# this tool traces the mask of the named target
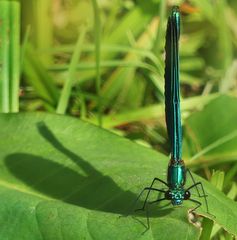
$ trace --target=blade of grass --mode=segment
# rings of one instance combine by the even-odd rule
[[[20,5],[18,2],[12,1],[13,2],[9,2],[10,6],[10,34],[9,32],[10,38],[10,74],[9,72],[10,78],[10,111],[13,112],[18,112],[19,110],[19,91],[20,69]]]
[[[207,218],[204,218],[202,222],[202,230],[203,228],[200,238],[200,240],[205,240],[210,239],[210,237],[213,227],[213,221]]]
[[[160,1],[159,20],[159,25],[157,29],[157,34],[154,43],[153,47],[153,51],[156,56],[160,56],[160,51],[163,46],[161,46],[162,41],[163,43],[162,39],[164,39],[164,34],[165,30],[164,26],[166,11],[166,0],[162,0]]]
[[[157,72],[157,69],[153,66],[149,64],[139,61],[133,60],[135,61],[119,60],[111,60],[107,61],[104,61],[100,63],[100,67],[103,68],[108,68],[121,67],[128,68],[126,67],[134,68],[132,67],[139,68],[143,68],[155,73]],[[82,62],[79,64],[77,64],[76,69],[79,70],[83,70],[96,69],[96,63],[86,63]],[[65,71],[69,69],[69,66],[66,64],[58,64],[48,69],[51,71]]]
[[[97,103],[98,109],[98,122],[100,127],[102,127],[102,115],[101,96],[101,79],[100,64],[101,52],[100,48],[101,42],[101,25],[100,21],[99,10],[98,5],[96,0],[92,0],[92,2],[94,13],[94,26],[95,42],[95,46],[96,64],[96,88],[98,99],[98,105]]]
[[[214,142],[210,144],[206,147],[200,151],[196,154],[190,159],[189,164],[198,164],[198,161],[193,161],[205,154],[217,147],[237,137],[237,130],[235,131],[234,131],[226,135]]]
[[[52,44],[53,40],[53,35],[52,17],[50,14],[52,7],[52,1],[44,0],[36,0],[38,1],[33,1],[33,10],[35,21],[35,25],[36,29],[35,34],[36,32],[35,37],[37,49],[41,49],[50,48]],[[40,57],[41,62],[46,66],[52,63],[52,59],[50,55],[44,55]]]
[[[80,94],[80,114],[81,112],[80,117],[82,120],[86,119],[87,108],[84,96],[82,95],[84,94]]]
[[[38,95],[41,99],[43,101],[42,104],[45,107],[50,111],[55,111],[55,107],[58,101],[58,90],[56,86],[55,85],[53,80],[44,67],[40,61],[40,60],[35,57],[36,53],[31,45],[31,44],[28,43],[26,49],[25,55],[23,63],[23,73],[27,82],[32,86],[33,86]]]
[[[224,75],[229,67],[233,59],[233,51],[230,30],[227,23],[225,8],[226,9],[228,4],[226,0],[216,1],[216,10],[217,18],[215,18],[215,23],[217,24],[217,28],[219,36],[218,40],[219,47],[219,51],[221,54],[221,59],[222,67]],[[225,84],[221,82],[220,82],[220,84]]]
[[[19,3],[14,1],[1,1],[0,4],[1,14],[0,12],[1,23],[0,38],[1,42],[0,53],[0,60],[1,64],[0,75],[0,112],[17,112],[19,109],[19,98],[18,94],[19,88],[19,54],[20,50],[19,39],[20,32],[19,19],[20,11],[19,7]]]
[[[102,52],[109,52],[118,54],[125,53],[133,53],[139,55],[144,58],[148,58],[154,65],[160,66],[160,65],[162,61],[157,59],[156,55],[151,52],[150,50],[144,49],[134,46],[130,46],[111,44],[107,44],[105,45],[101,44],[101,48],[100,46]],[[57,54],[61,52],[64,53],[72,53],[73,51],[73,46],[59,46],[61,47],[57,47],[50,49],[40,50],[39,53],[40,54],[46,53],[51,54]],[[88,53],[93,52],[94,50],[94,45],[88,44],[89,43],[85,44],[83,48],[83,52]],[[50,66],[49,68],[54,68],[54,66]]]
[[[225,93],[229,91],[229,90],[235,86],[236,79],[237,73],[237,62],[235,59],[230,66],[228,68],[225,74],[225,75],[220,83],[220,91],[221,93]]]
[[[210,239],[211,234],[212,234],[214,223],[213,221],[207,218],[204,218],[202,223],[202,227],[203,229],[200,238],[200,240],[203,240]],[[214,172],[213,173],[211,179],[211,183],[218,189],[221,191],[222,191],[224,180],[224,172],[218,171]]]
[[[9,67],[10,69],[9,60],[9,36],[8,32],[10,28],[10,24],[9,13],[10,9],[9,8],[9,2],[7,1],[1,1],[0,4],[0,10],[1,8],[0,15],[1,26],[0,31],[0,38],[1,42],[0,49],[0,60],[1,64],[0,73],[0,89],[1,93],[0,98],[1,103],[0,106],[0,111],[6,113],[10,111],[9,90],[10,85],[9,81]]]
[[[235,199],[237,195],[237,184],[234,182],[232,182],[232,184],[231,188],[228,193],[227,195],[230,199],[235,200]]]
[[[129,123],[136,121],[143,121],[163,116],[164,112],[164,105],[162,104],[154,104],[156,105],[152,105],[138,109],[139,110],[130,111],[118,114],[114,114],[108,115],[104,117],[103,122],[105,128],[110,128]],[[210,94],[207,96],[201,96],[184,99],[181,104],[182,110],[185,111],[190,110],[194,108],[203,106],[218,96],[218,94]],[[95,124],[97,122],[95,118],[90,118],[92,119],[88,119],[86,120]]]
[[[82,30],[81,31],[76,44],[75,49],[70,62],[68,72],[68,79],[67,79],[63,88],[62,91],[58,104],[56,112],[59,114],[65,114],[68,104],[71,93],[73,83],[77,66],[78,60],[80,58],[82,46],[85,36],[87,29],[87,28],[84,24],[80,30]]]
[[[120,9],[119,10],[120,4],[120,0],[115,0],[111,5],[110,11],[109,11],[106,23],[103,27],[104,36],[108,36],[112,31],[114,26],[114,22],[115,23],[117,19],[116,18],[118,13]]]
[[[227,173],[225,178],[225,182],[224,185],[226,186],[233,181],[234,177],[236,176],[237,170],[237,164],[233,164],[235,165],[231,167],[231,168]]]
[[[20,59],[20,68],[22,73],[23,69],[23,64],[26,51],[27,45],[28,41],[29,43],[29,38],[31,30],[31,26],[29,24],[26,29],[26,31],[23,38],[21,50]]]
[[[212,178],[211,176],[211,181],[212,185],[214,185],[218,190],[222,191],[224,182],[224,178],[225,176],[224,172],[217,170],[218,171],[213,171]]]

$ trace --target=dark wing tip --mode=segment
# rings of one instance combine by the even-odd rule
[[[178,6],[174,6],[172,9],[172,15],[176,14],[180,14],[179,7]]]
[[[179,38],[180,32],[180,13],[179,8],[178,6],[174,6],[172,10],[172,12],[170,16],[169,21],[172,21],[174,27],[175,25],[177,29],[178,30],[176,30]]]

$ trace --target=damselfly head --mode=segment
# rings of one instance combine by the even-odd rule
[[[170,200],[173,206],[181,205],[183,201],[183,199],[184,199],[182,190],[168,190],[165,194],[165,198],[168,200]]]
[[[183,190],[182,188],[177,188],[179,189],[173,189],[166,191],[165,195],[165,199],[170,200],[173,206],[181,205],[183,202],[183,200],[188,200],[190,197],[190,192],[188,191]]]

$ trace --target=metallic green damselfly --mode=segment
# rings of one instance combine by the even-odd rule
[[[180,13],[178,7],[174,7],[170,16],[169,17],[167,26],[165,50],[166,54],[165,65],[165,107],[167,131],[171,147],[171,158],[168,165],[167,174],[167,182],[164,181],[158,178],[154,178],[150,186],[143,189],[137,199],[139,199],[142,194],[146,192],[146,196],[142,208],[136,209],[136,211],[141,210],[145,210],[148,204],[156,203],[165,200],[169,200],[173,206],[181,205],[185,199],[194,202],[195,206],[190,211],[193,212],[202,205],[201,202],[191,198],[191,189],[195,188],[199,197],[204,197],[207,212],[209,212],[208,208],[207,199],[203,186],[201,182],[196,182],[190,172],[185,166],[184,162],[182,159],[182,128],[181,123],[179,79],[179,47],[180,25]],[[161,193],[164,196],[154,201],[149,201],[149,196],[152,191]],[[194,184],[186,188],[186,176],[188,172]],[[167,190],[155,188],[154,184],[159,181]],[[148,219],[148,229],[149,227],[149,217]]]

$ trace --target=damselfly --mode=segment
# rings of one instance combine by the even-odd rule
[[[166,35],[166,41],[165,50],[166,54],[165,67],[165,107],[167,131],[171,147],[171,158],[168,165],[167,174],[167,182],[155,177],[150,186],[143,189],[137,199],[139,199],[142,194],[146,192],[146,196],[142,208],[136,209],[136,210],[145,210],[147,205],[159,202],[165,200],[169,200],[173,206],[181,205],[185,199],[193,202],[197,205],[190,210],[193,212],[202,205],[201,202],[191,198],[190,189],[195,188],[199,197],[204,197],[207,211],[208,212],[207,196],[205,193],[203,186],[201,182],[195,182],[191,172],[186,168],[183,160],[182,159],[182,130],[181,123],[179,79],[179,47],[180,25],[180,13],[178,7],[174,7],[170,16],[169,16]],[[149,201],[149,196],[152,191],[161,193],[164,196],[154,201]],[[194,184],[186,188],[186,176],[188,172]],[[155,182],[160,182],[167,190],[155,188],[154,186]],[[148,220],[148,228],[149,226],[149,218]],[[198,185],[200,189],[199,191]]]

